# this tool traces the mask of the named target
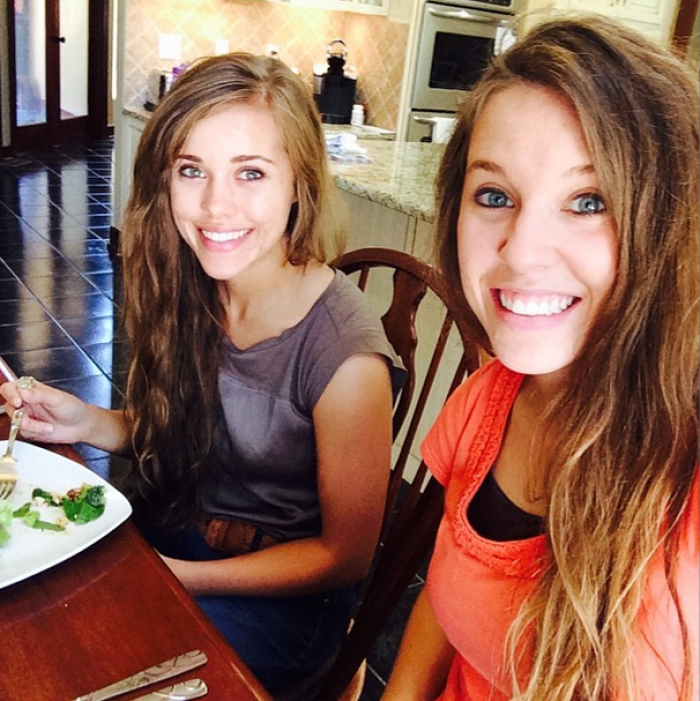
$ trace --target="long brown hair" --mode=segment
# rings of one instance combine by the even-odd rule
[[[630,652],[647,572],[652,559],[662,556],[671,595],[676,605],[685,654],[678,698],[690,698],[690,655],[687,628],[680,609],[674,575],[682,529],[678,527],[690,498],[698,461],[698,287],[698,78],[672,53],[605,19],[593,18],[547,21],[493,62],[463,108],[445,152],[437,180],[439,256],[443,270],[464,305],[457,255],[457,226],[472,129],[490,95],[515,84],[542,86],[565,98],[577,111],[608,209],[613,217],[618,237],[619,259],[616,281],[569,373],[574,378],[548,408],[547,421],[556,437],[546,465],[547,530],[552,554],[535,595],[526,602],[511,630],[510,645],[515,699],[522,701],[601,701],[640,698]],[[488,338],[473,314],[474,332],[488,350]],[[528,677],[517,679],[525,659]]]
[[[176,81],[171,92],[159,105],[143,133],[135,159],[132,190],[121,235],[125,289],[124,317],[132,353],[127,381],[126,410],[133,429],[134,470],[126,484],[138,518],[162,526],[182,526],[197,516],[199,479],[211,444],[219,403],[217,376],[226,315],[215,282],[204,273],[191,249],[182,240],[172,216],[170,198],[171,168],[193,126],[214,110],[233,104],[250,104],[269,108],[281,133],[294,175],[297,201],[292,207],[288,225],[288,260],[300,266],[312,260],[323,261],[335,255],[335,213],[331,205],[335,190],[330,179],[320,122],[309,88],[281,61],[240,53],[199,60]]]

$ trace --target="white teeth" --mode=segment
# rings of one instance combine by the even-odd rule
[[[204,237],[215,242],[223,242],[240,239],[248,233],[249,233],[250,229],[226,232],[216,232],[204,230],[202,228],[201,232]]]
[[[524,301],[519,299],[514,300],[500,291],[499,298],[501,303],[505,308],[518,315],[531,316],[547,316],[560,313],[570,307],[574,301],[574,297],[570,296],[563,297],[553,296],[546,299],[537,300],[531,299]]]

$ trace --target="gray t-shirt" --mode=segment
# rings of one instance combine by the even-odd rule
[[[368,306],[361,291],[339,270],[334,279],[301,322],[278,336],[241,351],[230,340],[225,342],[219,377],[219,384],[223,413],[216,428],[214,443],[204,476],[202,499],[203,510],[211,516],[236,519],[255,525],[277,538],[291,540],[317,535],[322,530],[317,484],[317,463],[312,411],[340,364],[359,353],[376,353],[385,356],[391,373],[394,393],[398,393],[406,378],[406,373],[386,337],[380,319]]]

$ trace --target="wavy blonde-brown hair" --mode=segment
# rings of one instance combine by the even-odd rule
[[[180,237],[171,212],[170,183],[172,166],[193,127],[216,109],[242,104],[270,109],[280,133],[294,173],[297,202],[292,207],[287,229],[289,262],[296,265],[333,258],[340,241],[334,206],[335,190],[330,178],[320,120],[309,88],[282,62],[241,52],[200,60],[177,79],[171,92],[164,98],[149,121],[139,143],[133,171],[133,184],[122,231],[121,246],[125,286],[124,320],[132,350],[127,382],[126,411],[133,430],[134,470],[125,484],[140,519],[162,526],[182,526],[197,516],[199,478],[211,445],[219,403],[217,377],[221,344],[226,321],[217,283],[204,273],[191,249]]]
[[[615,283],[570,370],[571,381],[545,414],[555,442],[546,459],[546,527],[552,554],[534,596],[525,603],[511,629],[509,651],[517,701],[604,701],[641,698],[633,668],[631,644],[635,638],[645,577],[652,559],[662,555],[669,589],[676,604],[685,657],[677,662],[682,671],[677,698],[690,699],[690,654],[687,627],[680,608],[674,576],[682,528],[678,527],[690,498],[698,461],[698,295],[698,183],[698,80],[679,59],[635,33],[601,18],[583,18],[543,23],[493,62],[463,108],[446,149],[437,180],[439,256],[444,273],[464,305],[457,255],[457,226],[472,128],[490,96],[515,84],[541,86],[565,98],[578,114],[605,200],[616,226],[620,259]],[[475,333],[488,350],[486,334],[472,313]]]

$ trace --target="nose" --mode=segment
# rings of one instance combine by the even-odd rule
[[[520,206],[516,210],[507,225],[500,243],[499,254],[512,270],[523,271],[546,267],[553,261],[556,255],[556,224],[554,216],[546,212],[543,208],[531,206]]]
[[[202,199],[202,209],[207,213],[213,216],[218,216],[231,214],[236,208],[234,188],[223,178],[217,178],[211,175],[207,180]]]

